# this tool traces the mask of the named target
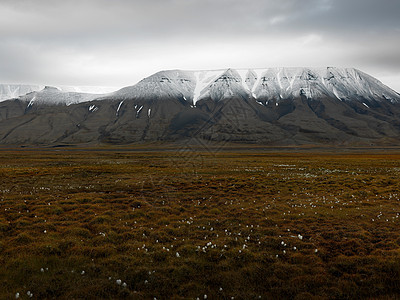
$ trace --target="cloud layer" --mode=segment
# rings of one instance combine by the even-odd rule
[[[122,86],[134,84],[143,77],[162,69],[207,69],[282,66],[346,66],[358,68],[376,77],[400,92],[400,17],[400,0],[283,0],[279,1],[265,0],[134,0],[66,0],[62,1],[46,0],[3,0],[0,4],[0,82],[8,82],[74,85],[108,85]]]

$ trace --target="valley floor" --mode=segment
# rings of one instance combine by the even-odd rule
[[[393,299],[400,296],[400,154],[391,151],[378,153],[346,151],[341,153],[313,152],[213,151],[203,152],[170,150],[161,152],[120,150],[96,151],[63,150],[0,150],[0,299],[27,298],[87,299],[94,298],[167,299],[173,298],[184,299],[313,299]]]

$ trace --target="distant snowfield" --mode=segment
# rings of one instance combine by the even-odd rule
[[[38,91],[44,88],[44,86],[35,85],[19,84],[0,84],[0,101],[2,101],[14,98],[18,98],[18,97],[34,91]]]
[[[118,90],[120,87],[99,86],[56,86],[61,90],[67,92],[90,93],[88,94],[107,94]]]
[[[25,95],[32,92],[37,92],[43,90],[45,87],[45,85],[40,85],[18,84],[0,84],[0,101],[9,100],[7,99],[17,98]],[[62,92],[88,93],[89,94],[99,94],[101,95],[110,93],[119,89],[116,87],[92,86],[57,86],[56,88]]]

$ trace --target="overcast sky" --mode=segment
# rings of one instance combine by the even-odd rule
[[[298,66],[321,67],[329,66],[355,67],[376,77],[400,93],[400,0],[147,0],[0,0],[0,83],[24,83],[58,85],[101,85],[121,87],[134,84],[142,78],[160,70],[171,69],[190,69],[258,68],[284,66]]]

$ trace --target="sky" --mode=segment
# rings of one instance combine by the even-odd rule
[[[157,71],[172,69],[199,70],[239,68],[294,67],[355,67],[377,78],[400,93],[400,0],[192,0],[0,0],[0,83],[18,83],[50,85],[111,86],[120,87],[132,85]]]

